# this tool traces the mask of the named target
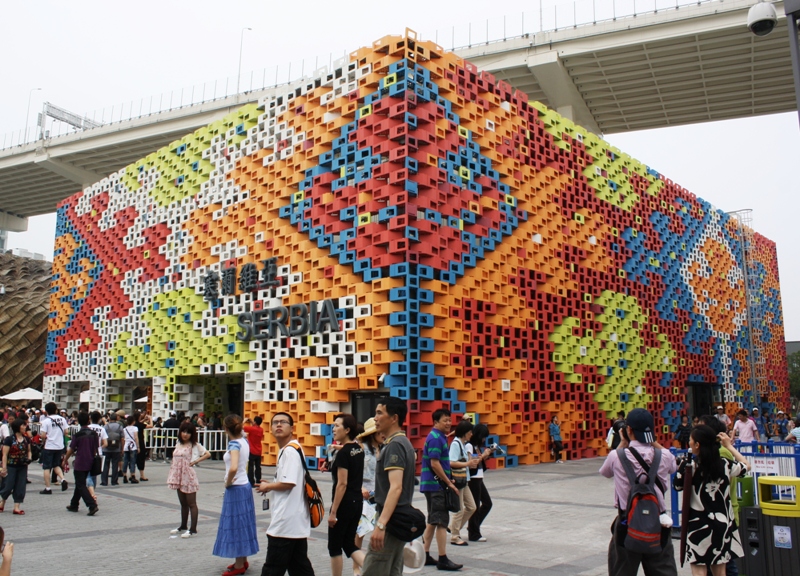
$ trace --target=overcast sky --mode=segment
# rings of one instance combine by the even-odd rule
[[[264,77],[286,79],[291,62],[294,77],[301,68],[307,71],[388,34],[401,34],[406,27],[416,30],[424,39],[436,39],[446,48],[468,44],[471,22],[473,43],[486,38],[488,18],[490,39],[510,35],[539,30],[539,9],[537,0],[494,2],[463,0],[458,2],[406,0],[402,2],[306,1],[301,2],[177,0],[100,1],[76,0],[71,1],[4,2],[0,24],[4,53],[0,60],[0,138],[24,128],[30,89],[43,88],[32,94],[29,123],[32,127],[44,100],[82,114],[110,116],[111,108],[143,100],[146,111],[152,96],[190,91],[191,87],[236,81],[242,27],[253,28],[243,33],[242,86]],[[800,244],[798,164],[800,160],[800,130],[795,113],[607,136],[607,140],[724,211],[753,207],[755,229],[777,242],[787,340],[800,340],[800,272],[795,251]],[[9,246],[52,255],[55,220],[54,215],[31,218],[28,233],[10,234]],[[591,1],[582,0],[573,12],[572,2],[558,2],[558,21],[562,24],[591,13]],[[554,28],[556,11],[553,0],[544,0],[544,29]],[[598,19],[611,16],[612,0],[596,0]],[[616,0],[617,14],[632,10],[633,0]],[[639,12],[655,0],[635,0]],[[659,7],[674,5],[674,0],[659,1]]]

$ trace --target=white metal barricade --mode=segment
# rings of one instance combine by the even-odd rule
[[[177,442],[178,429],[170,428],[151,428],[144,431],[145,447],[152,450],[154,455],[158,457],[166,453],[166,449],[173,449]],[[227,448],[227,438],[225,432],[221,430],[215,430],[199,429],[197,432],[198,438],[198,442],[210,452],[224,452]]]

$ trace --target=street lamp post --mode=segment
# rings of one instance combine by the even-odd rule
[[[26,121],[25,128],[24,139],[27,143],[27,134],[29,119],[30,106],[31,102],[32,94],[35,91],[41,91],[41,88],[35,88],[30,90],[26,114]]]
[[[790,45],[792,60],[795,93],[799,118],[800,120],[800,42],[798,39],[798,26],[800,26],[800,0],[784,0],[784,9],[787,20],[788,30],[790,38]]]
[[[244,27],[246,28],[242,28],[240,35],[240,49],[238,70],[237,81],[237,94],[241,93],[240,92],[240,86],[241,70],[242,62],[243,40],[243,36],[245,31],[252,31],[252,28],[248,27]]]

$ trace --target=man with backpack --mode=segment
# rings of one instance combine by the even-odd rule
[[[265,495],[270,492],[274,493],[270,507],[272,511],[271,520],[267,533],[268,543],[266,561],[262,568],[262,576],[283,576],[288,571],[293,576],[314,576],[314,571],[309,559],[307,540],[310,536],[311,520],[308,501],[306,497],[304,457],[300,445],[293,437],[293,418],[288,413],[278,412],[271,417],[271,432],[279,447],[278,459],[274,482],[262,481],[256,490]]]
[[[108,486],[109,474],[109,467],[111,470],[111,485],[115,486],[119,484],[118,480],[119,476],[119,466],[121,455],[123,429],[122,425],[117,422],[117,413],[111,412],[109,416],[109,422],[103,427],[107,435],[107,445],[104,449],[104,460],[101,478],[101,486]]]
[[[666,510],[664,496],[669,485],[670,475],[676,471],[675,457],[656,441],[654,435],[655,426],[653,416],[646,409],[638,408],[630,412],[626,420],[626,428],[622,430],[622,439],[618,450],[610,452],[599,472],[605,477],[614,478],[615,502],[618,514],[612,525],[612,536],[608,552],[608,567],[610,576],[636,576],[641,564],[648,576],[678,576],[669,526],[662,526],[658,516]]]
[[[68,483],[65,478],[60,464],[65,447],[64,442],[64,435],[68,428],[67,420],[59,415],[56,403],[50,402],[45,405],[45,415],[42,420],[40,431],[44,444],[40,459],[44,473],[45,488],[39,494],[51,495],[51,472],[55,472],[56,477],[60,479],[62,491],[67,491]]]

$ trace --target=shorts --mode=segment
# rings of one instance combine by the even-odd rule
[[[43,470],[50,470],[61,465],[61,457],[63,450],[44,449],[41,453],[40,460]]]
[[[446,507],[444,491],[440,491],[436,492],[424,492],[427,504],[427,523],[431,525],[438,525],[447,528],[449,524],[449,513]]]

